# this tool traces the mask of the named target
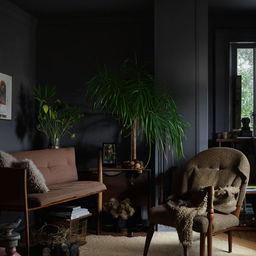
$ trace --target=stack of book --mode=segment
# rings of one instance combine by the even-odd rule
[[[84,217],[91,214],[87,208],[81,208],[81,206],[63,205],[57,205],[55,208],[55,210],[50,212],[49,215],[52,216],[68,219],[72,219],[70,220],[76,219],[82,217]]]
[[[246,191],[249,192],[256,192],[256,185],[249,185],[248,187],[247,185]]]
[[[254,215],[254,212],[252,203],[246,203],[245,206],[245,210],[246,214]]]

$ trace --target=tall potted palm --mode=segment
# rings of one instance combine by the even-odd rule
[[[131,131],[131,160],[137,159],[136,149],[137,131],[142,132],[145,137],[146,141],[149,146],[149,155],[148,164],[151,154],[152,145],[154,142],[160,151],[165,152],[166,145],[171,146],[174,150],[179,158],[183,156],[183,147],[182,143],[184,136],[184,129],[186,123],[179,114],[175,103],[168,93],[162,93],[156,88],[153,76],[138,64],[137,60],[133,61],[126,59],[118,72],[114,73],[105,68],[90,79],[87,85],[87,100],[92,103],[93,108],[105,112],[109,112],[118,118],[122,125],[123,131]]]

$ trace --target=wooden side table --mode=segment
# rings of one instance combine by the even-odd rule
[[[125,199],[126,196],[130,197],[131,201],[137,200],[137,204],[139,207],[138,201],[140,201],[142,196],[146,198],[147,215],[149,216],[149,211],[152,206],[152,198],[151,191],[152,181],[151,177],[152,173],[151,169],[144,169],[140,170],[118,167],[102,167],[103,178],[102,176],[103,183],[105,183],[107,187],[111,188],[105,192],[104,191],[103,197],[107,200],[112,197],[119,197],[119,200]],[[80,169],[78,171],[80,177],[90,177],[90,179],[98,172],[98,168],[86,168]],[[126,191],[119,194],[121,188]],[[141,182],[143,182],[143,186],[141,189]],[[110,182],[113,185],[109,185]],[[140,183],[138,186],[138,182]]]
[[[254,137],[240,137],[238,138],[229,138],[225,139],[221,138],[220,139],[216,139],[217,144],[218,142],[219,147],[223,146],[222,145],[222,143],[230,143],[232,148],[235,148],[235,144],[241,142],[248,142]]]

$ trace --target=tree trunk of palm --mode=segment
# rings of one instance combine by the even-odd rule
[[[134,120],[131,132],[131,160],[133,160],[137,159],[137,128],[138,124],[137,120]]]

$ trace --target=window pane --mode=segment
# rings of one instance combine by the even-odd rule
[[[245,117],[249,117],[251,119],[250,126],[253,127],[252,112],[253,114],[253,48],[238,48],[237,51],[237,75],[241,75],[242,79],[241,84],[241,118]]]

